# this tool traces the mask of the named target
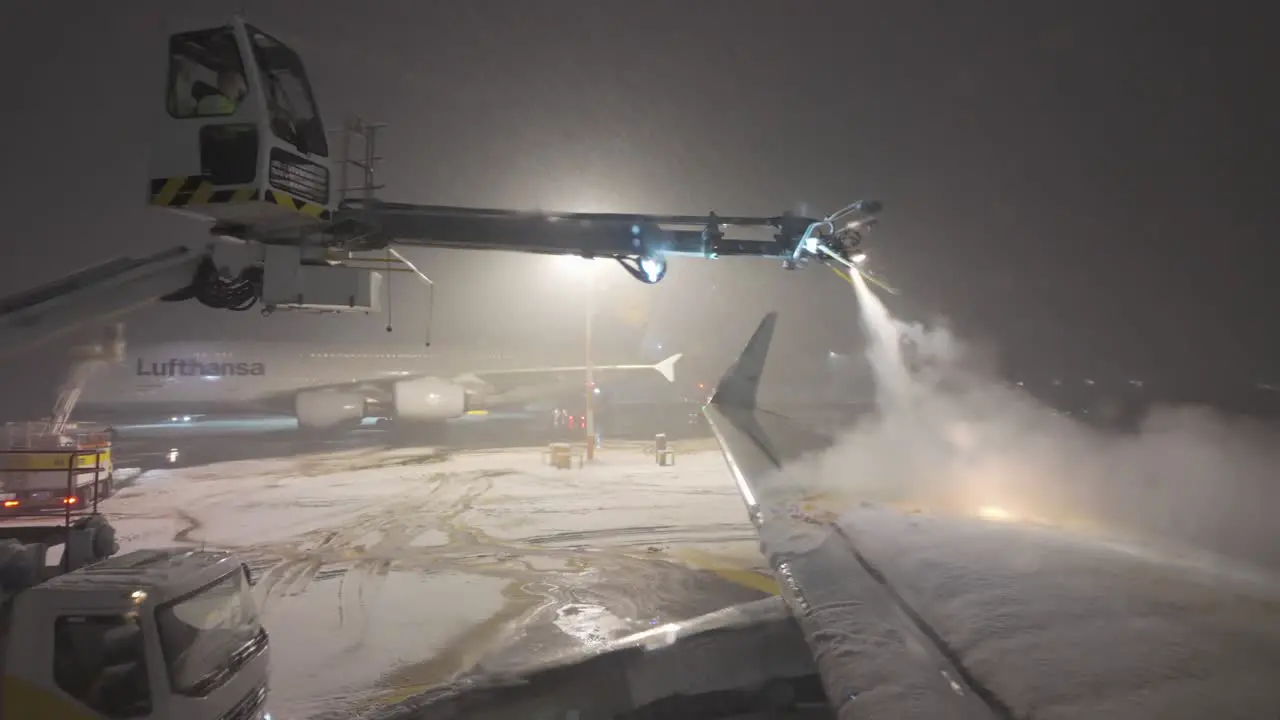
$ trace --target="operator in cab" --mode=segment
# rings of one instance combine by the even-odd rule
[[[223,116],[233,114],[247,95],[247,80],[236,43],[228,33],[215,33],[210,36],[197,38],[174,47],[171,51],[171,83],[169,99],[170,112],[178,118]]]
[[[246,84],[242,74],[232,71],[223,70],[218,72],[217,81],[217,92],[207,94],[198,101],[196,108],[197,115],[204,116],[228,115],[234,113],[247,92]]]

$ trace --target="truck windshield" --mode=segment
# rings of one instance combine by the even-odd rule
[[[155,611],[161,644],[173,690],[180,694],[202,696],[219,686],[253,654],[251,649],[262,641],[263,633],[252,596],[251,586],[244,572],[237,570],[196,592],[161,606]]]
[[[301,152],[327,158],[327,143],[325,131],[301,59],[293,50],[257,29],[249,28],[255,58],[261,72],[272,132]]]
[[[248,92],[244,70],[232,28],[217,28],[176,35],[170,39],[170,63],[167,99],[168,113],[177,118],[227,116],[235,113]]]

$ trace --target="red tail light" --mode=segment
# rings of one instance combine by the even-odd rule
[[[74,497],[62,497],[62,503],[66,505],[74,505],[78,503],[78,498]]]
[[[17,500],[7,500],[3,501],[3,508],[14,508],[19,506],[20,502]]]

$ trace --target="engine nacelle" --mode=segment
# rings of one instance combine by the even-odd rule
[[[410,421],[439,421],[461,416],[466,412],[466,392],[462,386],[444,379],[431,377],[404,380],[395,383],[393,389],[394,412],[397,418]]]
[[[345,424],[359,423],[365,416],[365,399],[362,394],[336,391],[315,390],[299,392],[295,398],[295,415],[301,427],[321,429],[335,427]]]

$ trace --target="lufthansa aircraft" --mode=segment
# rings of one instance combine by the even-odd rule
[[[100,368],[89,380],[79,400],[76,416],[185,416],[255,412],[295,415],[301,428],[320,429],[359,424],[366,417],[386,418],[404,422],[440,422],[474,411],[526,405],[542,397],[585,387],[585,365],[518,366],[511,357],[496,353],[454,353],[416,347],[330,347],[298,343],[177,343],[130,348],[123,362]],[[626,372],[657,372],[673,383],[678,353],[656,364],[595,365],[592,370],[603,377]]]

